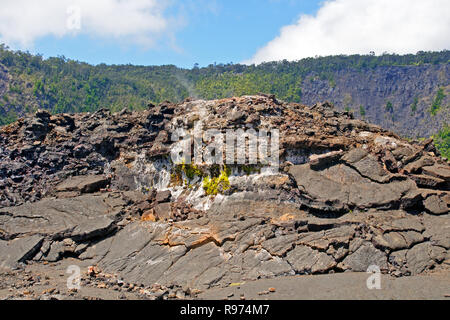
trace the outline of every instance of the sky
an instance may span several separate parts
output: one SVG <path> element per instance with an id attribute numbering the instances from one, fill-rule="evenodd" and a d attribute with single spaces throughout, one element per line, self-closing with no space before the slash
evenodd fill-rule
<path id="1" fill-rule="evenodd" d="M 93 64 L 105 63 L 110 64 L 157 65 L 171 64 L 190 69 L 197 63 L 201 66 L 217 63 L 235 63 L 258 64 L 265 61 L 296 60 L 308 57 L 342 54 L 396 53 L 401 54 L 450 49 L 450 1 L 444 0 L 194 0 L 0 0 L 0 42 L 12 48 L 41 54 L 45 57 L 60 56 Z"/>

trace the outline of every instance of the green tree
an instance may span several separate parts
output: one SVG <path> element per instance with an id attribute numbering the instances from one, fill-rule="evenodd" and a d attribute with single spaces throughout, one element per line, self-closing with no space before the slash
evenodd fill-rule
<path id="1" fill-rule="evenodd" d="M 417 111 L 418 101 L 418 97 L 415 97 L 413 103 L 411 105 L 411 115 L 412 115 Z"/>
<path id="2" fill-rule="evenodd" d="M 435 145 L 438 150 L 439 150 L 442 156 L 448 159 L 450 159 L 450 126 L 446 123 L 441 130 L 435 135 L 433 136 Z"/>
<path id="3" fill-rule="evenodd" d="M 391 101 L 387 101 L 385 108 L 386 112 L 393 113 L 394 110 L 393 105 Z"/>
<path id="4" fill-rule="evenodd" d="M 441 106 L 442 102 L 445 97 L 444 89 L 442 88 L 443 87 L 439 88 L 436 94 L 430 109 L 430 113 L 434 116 L 436 115 L 441 108 Z"/>
<path id="5" fill-rule="evenodd" d="M 366 114 L 366 113 L 365 109 L 363 105 L 360 105 L 360 114 L 362 118 L 364 118 Z"/>

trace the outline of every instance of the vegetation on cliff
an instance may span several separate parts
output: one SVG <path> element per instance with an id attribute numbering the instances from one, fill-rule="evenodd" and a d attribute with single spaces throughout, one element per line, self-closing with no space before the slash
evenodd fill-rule
<path id="1" fill-rule="evenodd" d="M 441 153 L 442 156 L 448 158 L 446 159 L 450 159 L 450 127 L 447 123 L 437 134 L 433 136 L 436 147 L 438 148 Z"/>
<path id="2" fill-rule="evenodd" d="M 2 93 L 0 104 L 2 108 L 2 116 L 5 117 L 5 110 L 14 109 L 19 114 L 34 110 L 38 107 L 43 108 L 55 113 L 66 112 L 94 111 L 103 107 L 118 111 L 124 107 L 132 109 L 144 109 L 148 102 L 159 103 L 166 100 L 177 102 L 189 96 L 195 96 L 207 99 L 253 94 L 263 92 L 276 94 L 278 98 L 290 102 L 300 102 L 302 98 L 301 85 L 313 71 L 319 78 L 328 80 L 333 86 L 333 72 L 352 68 L 358 70 L 372 69 L 383 66 L 415 65 L 448 63 L 450 59 L 450 51 L 434 52 L 420 52 L 415 55 L 402 55 L 388 54 L 380 56 L 365 55 L 339 56 L 309 58 L 294 62 L 282 61 L 265 63 L 258 65 L 222 64 L 209 66 L 204 68 L 182 69 L 172 65 L 160 66 L 107 65 L 103 64 L 95 66 L 61 57 L 45 59 L 41 56 L 19 51 L 12 51 L 0 44 L 0 63 L 4 65 L 12 77 L 7 91 Z"/>

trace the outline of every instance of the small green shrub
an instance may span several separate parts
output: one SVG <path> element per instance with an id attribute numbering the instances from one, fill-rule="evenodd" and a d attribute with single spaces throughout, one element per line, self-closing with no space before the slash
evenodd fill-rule
<path id="1" fill-rule="evenodd" d="M 418 97 L 415 97 L 413 103 L 411 105 L 411 115 L 413 115 L 417 110 L 418 101 Z"/>
<path id="2" fill-rule="evenodd" d="M 385 112 L 393 113 L 394 110 L 393 105 L 391 101 L 388 101 L 386 104 L 385 110 L 387 111 Z"/>
<path id="3" fill-rule="evenodd" d="M 365 109 L 363 105 L 360 105 L 360 114 L 362 118 L 364 118 L 366 114 L 366 113 Z"/>
<path id="4" fill-rule="evenodd" d="M 436 115 L 441 108 L 441 106 L 442 102 L 445 97 L 445 94 L 443 88 L 439 88 L 433 101 L 432 105 L 430 109 L 430 113 L 434 116 Z"/>
<path id="5" fill-rule="evenodd" d="M 438 149 L 442 156 L 448 159 L 450 159 L 450 126 L 446 123 L 443 128 L 435 135 L 433 137 L 436 148 Z"/>

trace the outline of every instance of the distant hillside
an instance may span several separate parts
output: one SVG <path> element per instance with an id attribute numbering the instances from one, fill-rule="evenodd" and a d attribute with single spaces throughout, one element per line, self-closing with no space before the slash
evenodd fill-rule
<path id="1" fill-rule="evenodd" d="M 40 56 L 22 52 L 14 52 L 0 45 L 0 125 L 8 123 L 28 112 L 32 112 L 38 108 L 44 108 L 54 113 L 91 111 L 105 107 L 116 111 L 126 107 L 132 109 L 145 109 L 149 101 L 156 104 L 165 100 L 178 102 L 189 96 L 208 99 L 221 98 L 237 95 L 255 94 L 261 92 L 276 94 L 277 98 L 287 101 L 309 104 L 327 100 L 335 104 L 338 109 L 353 110 L 355 115 L 411 138 L 428 137 L 441 131 L 450 122 L 449 99 L 450 92 L 449 73 L 450 51 L 434 52 L 420 52 L 414 55 L 398 55 L 388 54 L 380 56 L 365 55 L 340 56 L 309 58 L 294 62 L 282 61 L 249 66 L 235 64 L 213 65 L 203 68 L 181 69 L 171 65 L 165 66 L 100 65 L 94 66 L 62 57 L 45 59 Z"/>

